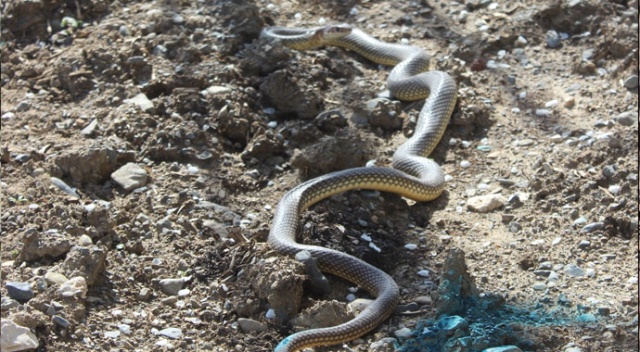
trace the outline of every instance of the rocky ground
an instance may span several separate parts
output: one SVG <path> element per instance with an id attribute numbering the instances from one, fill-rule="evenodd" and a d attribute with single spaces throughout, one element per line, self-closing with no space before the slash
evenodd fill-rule
<path id="1" fill-rule="evenodd" d="M 411 134 L 421 104 L 374 99 L 383 88 L 389 70 L 336 47 L 301 53 L 258 39 L 262 27 L 271 25 L 312 27 L 325 23 L 351 23 L 387 42 L 405 42 L 425 48 L 433 57 L 433 68 L 449 72 L 458 81 L 459 102 L 446 134 L 432 157 L 443 166 L 448 181 L 445 193 L 434 202 L 414 204 L 392 194 L 349 192 L 322 202 L 305 213 L 302 240 L 354 254 L 390 273 L 401 287 L 401 306 L 387 324 L 348 344 L 320 351 L 477 351 L 496 346 L 515 346 L 501 351 L 630 351 L 638 349 L 638 1 L 557 1 L 347 1 L 105 1 L 101 0 L 47 1 L 8 0 L 2 4 L 1 143 L 2 347 L 46 351 L 167 350 L 268 351 L 293 330 L 350 319 L 347 302 L 367 295 L 332 277 L 330 293 L 321 294 L 309 287 L 304 265 L 271 251 L 265 243 L 275 207 L 283 194 L 302 180 L 336 170 L 365 165 L 370 159 L 387 166 L 395 149 Z"/>

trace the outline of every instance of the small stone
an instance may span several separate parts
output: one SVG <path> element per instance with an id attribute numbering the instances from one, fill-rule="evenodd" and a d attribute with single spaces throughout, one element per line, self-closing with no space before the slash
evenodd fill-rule
<path id="1" fill-rule="evenodd" d="M 162 330 L 161 330 L 156 334 L 163 336 L 173 339 L 181 338 L 182 334 L 182 330 L 178 328 L 167 328 Z"/>
<path id="2" fill-rule="evenodd" d="M 624 80 L 626 81 L 624 81 L 623 85 L 628 89 L 634 89 L 638 87 L 639 82 L 639 78 L 637 75 L 633 75 Z"/>
<path id="3" fill-rule="evenodd" d="M 605 226 L 604 225 L 602 222 L 595 222 L 584 226 L 582 229 L 582 232 L 590 233 L 601 229 Z"/>
<path id="4" fill-rule="evenodd" d="M 176 278 L 171 278 L 169 279 L 163 279 L 159 281 L 159 284 L 161 289 L 165 294 L 172 295 L 177 295 L 178 293 L 182 288 L 184 284 L 187 280 L 184 279 L 186 278 L 182 278 L 174 279 Z"/>
<path id="5" fill-rule="evenodd" d="M 130 325 L 126 324 L 119 324 L 118 327 L 119 331 L 126 335 L 130 335 L 131 333 L 131 329 Z"/>
<path id="6" fill-rule="evenodd" d="M 589 247 L 590 247 L 591 242 L 587 240 L 583 240 L 579 242 L 578 247 L 578 248 L 585 249 Z"/>
<path id="7" fill-rule="evenodd" d="M 147 178 L 148 174 L 147 171 L 138 165 L 130 162 L 126 164 L 111 174 L 111 178 L 119 185 L 126 190 L 130 191 L 143 186 L 147 184 Z"/>
<path id="8" fill-rule="evenodd" d="M 415 302 L 420 305 L 428 305 L 432 304 L 432 300 L 431 296 L 428 296 L 424 295 L 426 296 L 419 296 L 415 298 Z"/>
<path id="9" fill-rule="evenodd" d="M 482 351 L 485 352 L 522 352 L 522 350 L 516 346 L 510 345 L 508 346 L 504 346 L 488 348 Z"/>
<path id="10" fill-rule="evenodd" d="M 530 146 L 536 143 L 535 142 L 535 141 L 531 139 L 524 139 L 516 141 L 516 146 Z"/>
<path id="11" fill-rule="evenodd" d="M 109 331 L 105 331 L 104 333 L 104 337 L 107 338 L 111 338 L 116 339 L 120 337 L 121 333 L 119 330 L 113 330 Z"/>
<path id="12" fill-rule="evenodd" d="M 46 273 L 44 277 L 46 281 L 50 284 L 56 284 L 60 285 L 68 281 L 68 278 L 64 275 L 56 272 L 52 272 L 50 271 Z"/>
<path id="13" fill-rule="evenodd" d="M 460 162 L 460 167 L 464 168 L 468 168 L 472 165 L 471 164 L 469 161 L 465 160 L 464 160 Z"/>
<path id="14" fill-rule="evenodd" d="M 598 314 L 602 316 L 609 316 L 611 310 L 609 307 L 605 306 L 601 306 L 597 308 Z"/>
<path id="15" fill-rule="evenodd" d="M 205 97 L 220 95 L 226 94 L 232 92 L 231 88 L 223 86 L 211 86 L 200 92 Z"/>
<path id="16" fill-rule="evenodd" d="M 267 326 L 264 324 L 258 321 L 252 319 L 244 318 L 238 318 L 238 324 L 243 332 L 249 333 L 254 332 L 262 332 L 267 330 Z"/>
<path id="17" fill-rule="evenodd" d="M 5 286 L 8 292 L 10 298 L 15 299 L 16 301 L 24 303 L 27 302 L 35 296 L 30 284 L 27 282 L 7 282 Z"/>
<path id="18" fill-rule="evenodd" d="M 19 302 L 11 298 L 2 295 L 1 300 L 1 311 L 4 312 L 16 307 L 17 307 L 21 304 Z"/>
<path id="19" fill-rule="evenodd" d="M 502 195 L 496 194 L 486 195 L 473 197 L 468 200 L 466 205 L 469 210 L 475 211 L 481 213 L 487 213 L 502 207 L 506 204 L 507 200 Z"/>
<path id="20" fill-rule="evenodd" d="M 138 107 L 144 112 L 152 112 L 154 108 L 154 106 L 152 102 L 147 97 L 144 93 L 141 93 L 130 99 L 125 99 L 124 101 L 125 103 L 134 105 Z"/>
<path id="21" fill-rule="evenodd" d="M 581 268 L 573 264 L 569 264 L 564 267 L 564 273 L 569 276 L 574 277 L 582 277 L 586 275 L 585 271 Z"/>
<path id="22" fill-rule="evenodd" d="M 143 287 L 138 294 L 137 298 L 142 301 L 148 301 L 151 296 L 151 290 L 146 287 Z"/>
<path id="23" fill-rule="evenodd" d="M 546 117 L 551 115 L 552 114 L 552 110 L 546 109 L 536 109 L 535 111 L 535 115 L 541 117 Z"/>
<path id="24" fill-rule="evenodd" d="M 542 282 L 538 282 L 533 285 L 533 289 L 536 291 L 542 291 L 546 289 L 546 284 Z"/>
<path id="25" fill-rule="evenodd" d="M 617 185 L 612 185 L 608 187 L 608 191 L 613 195 L 616 195 L 620 193 L 621 191 L 621 186 Z"/>
<path id="26" fill-rule="evenodd" d="M 623 126 L 631 126 L 638 122 L 638 111 L 627 111 L 617 115 L 612 119 Z"/>
<path id="27" fill-rule="evenodd" d="M 560 35 L 554 30 L 548 30 L 546 34 L 546 43 L 549 48 L 558 48 L 562 45 Z"/>
<path id="28" fill-rule="evenodd" d="M 403 338 L 405 339 L 411 337 L 412 330 L 410 328 L 404 327 L 404 328 L 394 331 L 394 336 L 396 336 L 398 338 Z"/>
<path id="29" fill-rule="evenodd" d="M 71 324 L 69 321 L 60 316 L 56 315 L 55 314 L 52 318 L 53 323 L 63 328 L 68 328 Z"/>

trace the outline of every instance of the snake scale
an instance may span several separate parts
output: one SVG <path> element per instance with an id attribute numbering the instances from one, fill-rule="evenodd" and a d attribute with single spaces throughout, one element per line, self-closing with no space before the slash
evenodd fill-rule
<path id="1" fill-rule="evenodd" d="M 269 27 L 263 30 L 262 37 L 279 41 L 285 46 L 295 50 L 307 50 L 325 46 L 336 46 L 351 50 L 376 63 L 393 66 L 388 79 L 388 87 L 393 96 L 402 100 L 427 99 L 420 113 L 414 133 L 393 155 L 392 167 L 359 167 L 331 173 L 301 183 L 286 193 L 277 207 L 268 239 L 269 246 L 284 254 L 292 256 L 303 250 L 309 251 L 317 262 L 320 270 L 344 278 L 369 292 L 377 298 L 364 310 L 353 319 L 343 324 L 332 327 L 302 331 L 288 336 L 277 345 L 274 352 L 289 352 L 315 346 L 337 344 L 355 339 L 374 329 L 392 315 L 399 300 L 399 288 L 393 279 L 383 271 L 359 259 L 344 253 L 322 247 L 297 243 L 296 236 L 300 228 L 300 213 L 318 201 L 342 192 L 355 189 L 365 189 L 392 192 L 417 201 L 428 201 L 437 198 L 444 189 L 444 176 L 439 166 L 427 157 L 439 142 L 445 130 L 457 99 L 456 83 L 449 74 L 439 71 L 428 71 L 429 57 L 425 51 L 415 46 L 388 43 L 377 40 L 360 30 L 347 25 L 330 25 L 324 27 L 307 29 L 303 28 Z"/>

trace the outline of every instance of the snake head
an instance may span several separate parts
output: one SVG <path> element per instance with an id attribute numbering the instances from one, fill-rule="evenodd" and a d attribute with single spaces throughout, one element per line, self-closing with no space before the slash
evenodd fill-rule
<path id="1" fill-rule="evenodd" d="M 336 25 L 330 25 L 320 28 L 316 34 L 318 36 L 323 40 L 328 41 L 339 39 L 347 36 L 352 33 L 353 28 L 347 24 L 340 24 Z"/>

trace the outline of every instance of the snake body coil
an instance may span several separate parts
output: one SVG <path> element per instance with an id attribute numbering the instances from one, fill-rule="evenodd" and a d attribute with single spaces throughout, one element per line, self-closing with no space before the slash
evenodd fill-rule
<path id="1" fill-rule="evenodd" d="M 456 84 L 452 77 L 441 71 L 428 71 L 429 56 L 421 49 L 413 46 L 385 43 L 371 37 L 358 29 L 343 24 L 313 29 L 275 27 L 265 28 L 262 37 L 279 40 L 287 47 L 297 50 L 307 50 L 329 45 L 342 47 L 353 51 L 374 62 L 387 65 L 395 65 L 388 78 L 388 88 L 395 97 L 404 100 L 415 100 L 427 98 L 421 112 L 413 135 L 393 155 L 392 168 L 376 167 L 361 167 L 330 173 L 302 183 L 285 194 L 277 207 L 268 240 L 270 246 L 284 254 L 293 255 L 303 250 L 308 250 L 316 260 L 321 270 L 336 275 L 354 283 L 376 296 L 376 300 L 351 321 L 332 327 L 302 331 L 287 337 L 275 348 L 275 352 L 296 351 L 307 347 L 336 344 L 348 341 L 363 335 L 377 327 L 392 314 L 399 300 L 399 289 L 393 279 L 383 271 L 347 254 L 322 247 L 297 243 L 295 239 L 300 227 L 300 213 L 313 204 L 332 195 L 355 189 L 369 189 L 396 193 L 417 201 L 433 200 L 440 195 L 444 187 L 444 176 L 439 166 L 432 160 L 427 158 L 442 137 L 456 102 Z"/>

